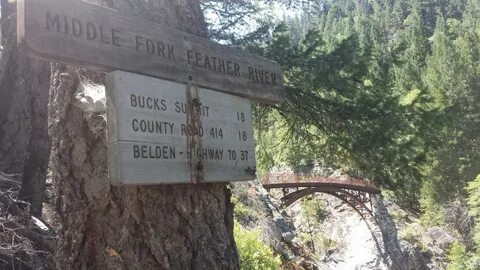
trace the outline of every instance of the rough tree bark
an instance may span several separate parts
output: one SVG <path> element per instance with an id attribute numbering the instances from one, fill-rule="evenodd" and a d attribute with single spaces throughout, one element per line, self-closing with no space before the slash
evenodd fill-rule
<path id="1" fill-rule="evenodd" d="M 47 112 L 50 66 L 48 62 L 28 58 L 16 44 L 16 2 L 2 0 L 1 4 L 2 10 L 1 23 L 2 43 L 4 48 L 0 62 L 0 170 L 9 173 L 22 174 L 22 188 L 19 195 L 20 199 L 31 202 L 32 215 L 41 216 L 50 148 L 47 124 Z"/>
<path id="2" fill-rule="evenodd" d="M 103 83 L 104 75 L 69 66 L 54 64 L 52 68 L 49 115 L 49 130 L 52 140 L 52 154 L 53 174 L 57 195 L 57 209 L 62 227 L 59 233 L 58 251 L 55 257 L 58 269 L 238 269 L 238 257 L 233 237 L 233 217 L 230 193 L 225 184 L 180 185 L 132 187 L 117 187 L 110 185 L 107 179 L 106 120 L 103 113 L 86 113 L 73 104 L 80 85 L 89 82 Z M 97 1 L 131 16 L 137 16 L 192 33 L 205 35 L 206 29 L 198 0 L 154 0 L 148 1 L 128 0 Z"/>

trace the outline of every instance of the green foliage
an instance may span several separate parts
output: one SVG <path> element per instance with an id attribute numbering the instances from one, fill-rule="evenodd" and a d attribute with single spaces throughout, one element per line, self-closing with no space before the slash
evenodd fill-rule
<path id="1" fill-rule="evenodd" d="M 353 175 L 370 179 L 383 188 L 390 190 L 396 202 L 411 210 L 423 213 L 422 224 L 427 226 L 444 224 L 443 206 L 454 200 L 465 198 L 467 183 L 480 173 L 480 80 L 480 2 L 475 0 L 435 1 L 403 0 L 389 1 L 324 0 L 319 1 L 303 1 L 296 8 L 305 10 L 296 18 L 287 18 L 282 24 L 276 24 L 265 16 L 254 35 L 235 41 L 235 31 L 225 31 L 224 39 L 275 60 L 280 63 L 284 71 L 284 81 L 287 88 L 287 101 L 281 105 L 271 106 L 254 105 L 255 136 L 257 143 L 257 170 L 261 174 L 278 165 L 293 167 L 317 162 L 321 165 L 336 168 Z M 236 9 L 247 14 L 257 12 L 255 5 L 234 5 Z M 223 26 L 229 26 L 236 17 L 225 16 Z"/>
<path id="2" fill-rule="evenodd" d="M 333 239 L 322 234 L 318 234 L 320 235 L 317 235 L 317 239 L 313 240 L 318 244 L 315 245 L 317 249 L 318 249 L 325 252 L 329 250 L 332 250 L 338 248 L 339 244 L 334 240 Z"/>
<path id="3" fill-rule="evenodd" d="M 236 223 L 234 230 L 234 234 L 235 240 L 239 254 L 240 258 L 240 270 L 276 270 L 280 269 L 281 264 L 281 260 L 278 256 L 274 256 L 271 248 L 260 240 L 260 231 L 256 230 L 246 230 Z"/>
<path id="4" fill-rule="evenodd" d="M 409 224 L 401 229 L 398 233 L 399 240 L 400 239 L 402 239 L 407 241 L 419 248 L 422 251 L 427 249 L 427 245 L 423 242 L 421 236 L 422 236 L 421 229 L 420 225 L 413 223 L 414 224 Z"/>
<path id="5" fill-rule="evenodd" d="M 389 208 L 389 213 L 393 220 L 394 220 L 395 224 L 399 225 L 404 224 L 408 221 L 408 214 L 400 210 L 390 209 Z"/>
<path id="6" fill-rule="evenodd" d="M 248 208 L 245 204 L 239 201 L 236 196 L 232 196 L 232 202 L 234 206 L 234 218 L 237 220 L 244 220 L 248 218 L 249 216 L 253 214 Z"/>
<path id="7" fill-rule="evenodd" d="M 456 242 L 452 244 L 448 252 L 449 266 L 448 264 L 447 270 L 469 270 L 480 269 L 480 174 L 473 181 L 469 182 L 466 188 L 468 194 L 467 201 L 469 208 L 469 213 L 475 220 L 474 236 L 475 250 L 469 251 L 464 244 Z"/>
<path id="8" fill-rule="evenodd" d="M 469 208 L 469 213 L 475 220 L 476 224 L 474 230 L 474 240 L 480 253 L 480 174 L 475 179 L 468 184 L 467 189 L 468 195 L 467 200 Z"/>
<path id="9" fill-rule="evenodd" d="M 257 171 L 261 174 L 266 172 L 275 165 L 277 165 L 293 167 L 309 163 L 315 155 L 315 151 L 310 146 L 301 136 L 292 136 L 291 132 L 292 132 L 287 122 L 276 112 L 272 112 L 268 119 L 263 119 L 257 122 L 255 137 L 257 142 L 256 151 L 257 165 L 258 163 Z"/>
<path id="10" fill-rule="evenodd" d="M 403 106 L 411 106 L 420 98 L 421 94 L 421 90 L 417 89 L 413 89 L 410 91 L 405 95 L 400 97 L 399 102 L 400 105 Z"/>
<path id="11" fill-rule="evenodd" d="M 300 241 L 306 245 L 311 247 L 313 243 L 313 245 L 317 254 L 322 253 L 320 252 L 326 253 L 330 250 L 333 250 L 339 248 L 339 243 L 337 242 L 333 239 L 322 233 L 318 232 L 314 233 L 309 233 L 303 232 L 298 235 L 300 236 L 299 237 Z"/>
<path id="12" fill-rule="evenodd" d="M 475 70 L 473 61 L 478 61 L 478 45 L 469 44 L 469 38 L 464 31 L 462 21 L 452 18 L 445 19 L 442 15 L 437 18 L 437 26 L 432 37 L 432 53 L 427 59 L 427 67 L 423 75 L 423 80 L 427 87 L 430 98 L 425 107 L 431 111 L 436 111 L 436 120 L 428 125 L 437 132 L 434 136 L 441 140 L 429 154 L 428 160 L 431 165 L 425 171 L 425 175 L 430 183 L 431 188 L 422 196 L 429 197 L 430 203 L 442 204 L 460 196 L 464 196 L 464 189 L 465 183 L 474 177 L 479 169 L 478 133 L 473 130 L 478 130 L 479 118 L 465 117 L 479 111 L 479 105 L 473 105 L 472 100 L 477 104 L 480 100 L 476 86 L 479 73 Z"/>
<path id="13" fill-rule="evenodd" d="M 454 242 L 449 248 L 447 257 L 449 261 L 449 266 L 448 264 L 447 270 L 474 270 L 468 266 L 468 262 L 470 258 L 469 254 L 467 252 L 466 248 L 463 244 L 456 242 Z"/>
<path id="14" fill-rule="evenodd" d="M 422 224 L 435 225 L 444 223 L 443 205 L 466 195 L 464 188 L 467 182 L 479 173 L 480 169 L 480 69 L 480 4 L 476 1 L 421 1 L 411 0 L 383 1 L 325 0 L 314 15 L 307 9 L 300 19 L 305 26 L 300 29 L 297 20 L 286 20 L 283 24 L 273 27 L 270 39 L 254 50 L 279 62 L 283 67 L 288 94 L 286 103 L 276 106 L 255 106 L 255 117 L 258 171 L 263 173 L 276 165 L 295 166 L 315 162 L 342 170 L 353 175 L 367 178 L 392 191 L 396 202 L 415 211 L 423 212 Z"/>
<path id="15" fill-rule="evenodd" d="M 234 207 L 233 211 L 235 220 L 241 224 L 245 226 L 255 222 L 261 217 L 262 209 L 262 203 L 255 197 L 250 195 L 251 186 L 246 183 L 232 183 L 230 187 L 231 187 L 232 191 L 232 195 L 231 200 Z"/>
<path id="16" fill-rule="evenodd" d="M 433 186 L 432 181 L 428 181 L 423 184 L 421 191 L 421 196 L 420 203 L 423 214 L 421 218 L 421 224 L 425 227 L 439 226 L 444 224 L 444 210 L 442 206 L 438 203 L 438 199 L 435 198 L 436 193 Z"/>
<path id="17" fill-rule="evenodd" d="M 299 238 L 302 243 L 306 243 L 313 240 L 312 239 L 312 238 L 311 234 L 305 232 L 301 232 L 300 234 L 299 232 Z"/>
<path id="18" fill-rule="evenodd" d="M 328 213 L 325 209 L 325 207 L 324 203 L 319 197 L 315 196 L 312 195 L 305 198 L 301 201 L 302 214 L 308 218 L 311 223 L 315 224 L 319 224 L 327 217 Z"/>

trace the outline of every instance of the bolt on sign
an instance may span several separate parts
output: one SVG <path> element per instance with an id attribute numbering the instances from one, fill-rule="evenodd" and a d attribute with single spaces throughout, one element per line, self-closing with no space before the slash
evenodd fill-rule
<path id="1" fill-rule="evenodd" d="M 187 86 L 187 92 L 184 84 L 125 72 L 117 71 L 107 75 L 106 87 L 108 104 L 109 171 L 111 180 L 116 183 L 131 184 L 181 183 L 202 182 L 218 182 L 254 179 L 255 157 L 251 112 L 251 102 L 247 99 L 193 86 Z"/>
<path id="2" fill-rule="evenodd" d="M 18 40 L 30 54 L 39 57 L 83 65 L 102 71 L 122 70 L 180 82 L 185 82 L 267 103 L 278 103 L 284 100 L 285 96 L 280 67 L 276 62 L 236 49 L 228 48 L 203 38 L 147 21 L 140 18 L 126 16 L 113 10 L 79 0 L 18 0 Z"/>
<path id="3" fill-rule="evenodd" d="M 129 17 L 114 10 L 78 0 L 17 0 L 17 35 L 19 44 L 30 56 L 86 66 L 94 70 L 109 72 L 106 83 L 107 101 L 109 177 L 114 184 L 149 184 L 219 182 L 255 179 L 255 151 L 251 113 L 251 100 L 271 104 L 279 103 L 286 99 L 280 66 L 274 61 L 239 50 L 220 45 L 203 38 L 134 17 Z"/>

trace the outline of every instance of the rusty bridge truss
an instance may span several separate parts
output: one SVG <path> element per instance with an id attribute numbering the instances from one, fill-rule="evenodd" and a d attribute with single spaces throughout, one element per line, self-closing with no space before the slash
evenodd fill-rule
<path id="1" fill-rule="evenodd" d="M 371 195 L 380 193 L 380 190 L 366 180 L 346 177 L 330 177 L 308 176 L 290 173 L 271 173 L 262 178 L 262 186 L 269 191 L 272 189 L 282 189 L 284 195 L 281 199 L 283 205 L 287 207 L 296 201 L 306 196 L 316 193 L 325 193 L 337 197 L 351 207 L 364 218 L 366 214 L 373 216 L 373 209 Z"/>

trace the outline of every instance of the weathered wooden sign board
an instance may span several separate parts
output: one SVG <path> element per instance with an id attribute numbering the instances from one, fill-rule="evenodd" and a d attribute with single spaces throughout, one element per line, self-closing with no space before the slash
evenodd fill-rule
<path id="1" fill-rule="evenodd" d="M 219 45 L 206 39 L 137 18 L 129 17 L 110 9 L 78 0 L 17 0 L 17 32 L 18 42 L 30 56 L 83 65 L 101 71 L 124 70 L 110 73 L 106 82 L 108 111 L 107 110 L 109 177 L 116 184 L 143 184 L 219 182 L 255 179 L 255 152 L 251 114 L 251 100 L 267 103 L 280 103 L 286 98 L 280 67 L 276 62 L 238 50 Z"/>
<path id="2" fill-rule="evenodd" d="M 123 70 L 181 82 L 189 82 L 197 85 L 267 103 L 278 103 L 284 100 L 285 96 L 280 66 L 273 61 L 238 50 L 225 47 L 203 38 L 140 19 L 129 17 L 110 9 L 82 1 L 64 0 L 18 0 L 18 40 L 31 55 L 66 62 L 79 64 L 106 71 Z"/>
<path id="3" fill-rule="evenodd" d="M 247 99 L 185 84 L 124 72 L 117 71 L 108 75 L 106 85 L 108 105 L 108 152 L 110 177 L 115 183 L 132 184 L 182 183 L 201 182 L 217 182 L 255 179 L 255 149 L 253 138 L 251 111 L 251 102 Z M 198 118 L 194 122 L 195 114 Z"/>

